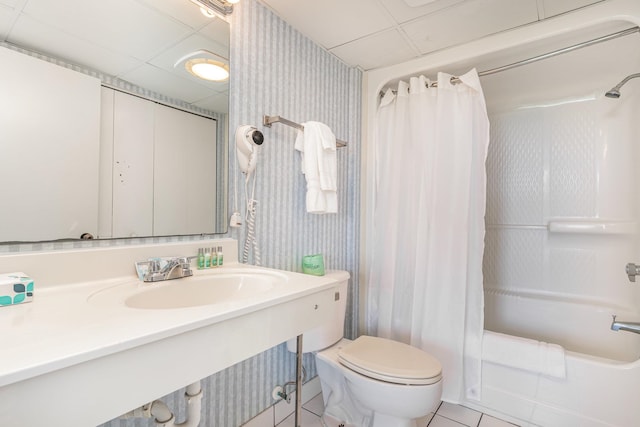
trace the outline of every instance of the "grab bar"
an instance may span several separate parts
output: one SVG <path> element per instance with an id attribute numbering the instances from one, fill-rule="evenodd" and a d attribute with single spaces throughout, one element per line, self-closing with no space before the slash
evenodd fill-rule
<path id="1" fill-rule="evenodd" d="M 616 321 L 616 315 L 612 315 L 613 319 L 611 326 L 611 330 L 617 331 L 621 330 L 635 333 L 640 334 L 640 323 L 630 322 Z"/>

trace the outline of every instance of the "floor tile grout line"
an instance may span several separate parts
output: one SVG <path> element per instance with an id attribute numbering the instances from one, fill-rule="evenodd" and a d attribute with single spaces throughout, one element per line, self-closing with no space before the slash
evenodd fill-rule
<path id="1" fill-rule="evenodd" d="M 274 415 L 274 427 L 276 427 L 282 425 L 285 421 L 287 419 L 290 417 L 295 415 L 293 411 L 292 413 L 286 416 L 279 424 L 275 424 L 275 412 Z M 308 412 L 314 416 L 315 417 L 319 419 L 321 418 L 321 416 L 316 414 L 313 412 L 303 407 L 302 410 Z"/>
<path id="2" fill-rule="evenodd" d="M 465 424 L 464 424 L 457 420 L 444 416 L 444 415 L 434 414 L 434 415 L 431 420 L 427 426 L 429 426 L 433 420 L 434 419 L 436 418 L 436 415 L 439 417 L 447 419 L 451 421 L 460 426 L 465 427 L 472 427 Z"/>
<path id="3" fill-rule="evenodd" d="M 439 412 L 443 405 L 445 401 L 441 401 L 438 405 L 431 418 L 424 427 L 428 427 L 432 425 L 436 416 L 444 418 L 462 427 L 480 427 L 482 422 L 486 414 L 483 412 L 468 408 L 480 414 L 478 421 L 472 426 L 464 423 L 460 421 L 441 414 Z M 303 406 L 302 409 L 310 414 L 319 420 L 322 418 L 322 414 L 316 414 L 314 411 Z M 276 410 L 272 411 L 273 416 L 273 420 L 274 426 L 278 426 L 282 424 L 286 419 L 294 415 L 294 413 L 290 414 L 286 417 L 277 425 L 275 423 L 275 411 Z M 519 427 L 518 425 L 507 422 L 514 427 Z M 461 405 L 456 405 L 459 406 L 465 406 Z"/>
<path id="4" fill-rule="evenodd" d="M 476 426 L 476 427 L 480 427 L 480 425 L 485 414 L 483 413 L 481 413 L 481 415 Z"/>
<path id="5" fill-rule="evenodd" d="M 431 423 L 435 417 L 435 416 L 440 409 L 443 403 L 443 401 L 442 400 L 438 405 L 436 409 L 433 413 L 433 415 L 427 424 L 426 427 L 429 427 Z"/>

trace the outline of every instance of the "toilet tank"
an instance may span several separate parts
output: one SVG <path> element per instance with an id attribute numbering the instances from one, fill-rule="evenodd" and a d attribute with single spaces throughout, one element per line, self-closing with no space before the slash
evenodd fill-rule
<path id="1" fill-rule="evenodd" d="M 303 352 L 309 352 L 318 351 L 331 346 L 343 338 L 344 332 L 344 322 L 346 313 L 348 290 L 348 286 L 350 275 L 347 271 L 337 270 L 328 270 L 324 276 L 336 279 L 336 295 L 335 299 L 336 307 L 336 316 L 325 324 L 303 333 Z M 297 343 L 295 338 L 287 341 L 287 350 L 295 353 L 297 348 Z"/>

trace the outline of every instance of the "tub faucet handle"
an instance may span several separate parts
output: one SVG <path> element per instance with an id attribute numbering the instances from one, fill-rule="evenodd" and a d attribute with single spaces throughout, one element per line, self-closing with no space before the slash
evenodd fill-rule
<path id="1" fill-rule="evenodd" d="M 640 275 L 640 266 L 635 264 L 636 263 L 628 263 L 626 266 L 626 272 L 630 281 L 635 283 L 636 279 L 636 275 Z"/>

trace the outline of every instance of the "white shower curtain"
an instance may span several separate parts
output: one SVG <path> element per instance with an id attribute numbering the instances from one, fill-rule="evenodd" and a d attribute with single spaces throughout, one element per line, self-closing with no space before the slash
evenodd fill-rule
<path id="1" fill-rule="evenodd" d="M 369 240 L 374 246 L 370 259 L 368 282 L 367 333 L 402 341 L 424 349 L 439 359 L 443 366 L 443 399 L 457 404 L 464 398 L 479 399 L 481 346 L 483 327 L 482 259 L 484 246 L 484 221 L 486 190 L 485 162 L 489 140 L 489 125 L 483 93 L 475 69 L 460 77 L 461 83 L 451 84 L 449 75 L 439 72 L 437 88 L 428 87 L 428 80 L 422 76 L 399 82 L 396 95 L 388 89 L 378 110 L 375 144 L 375 180 L 373 226 L 369 231 Z"/>

